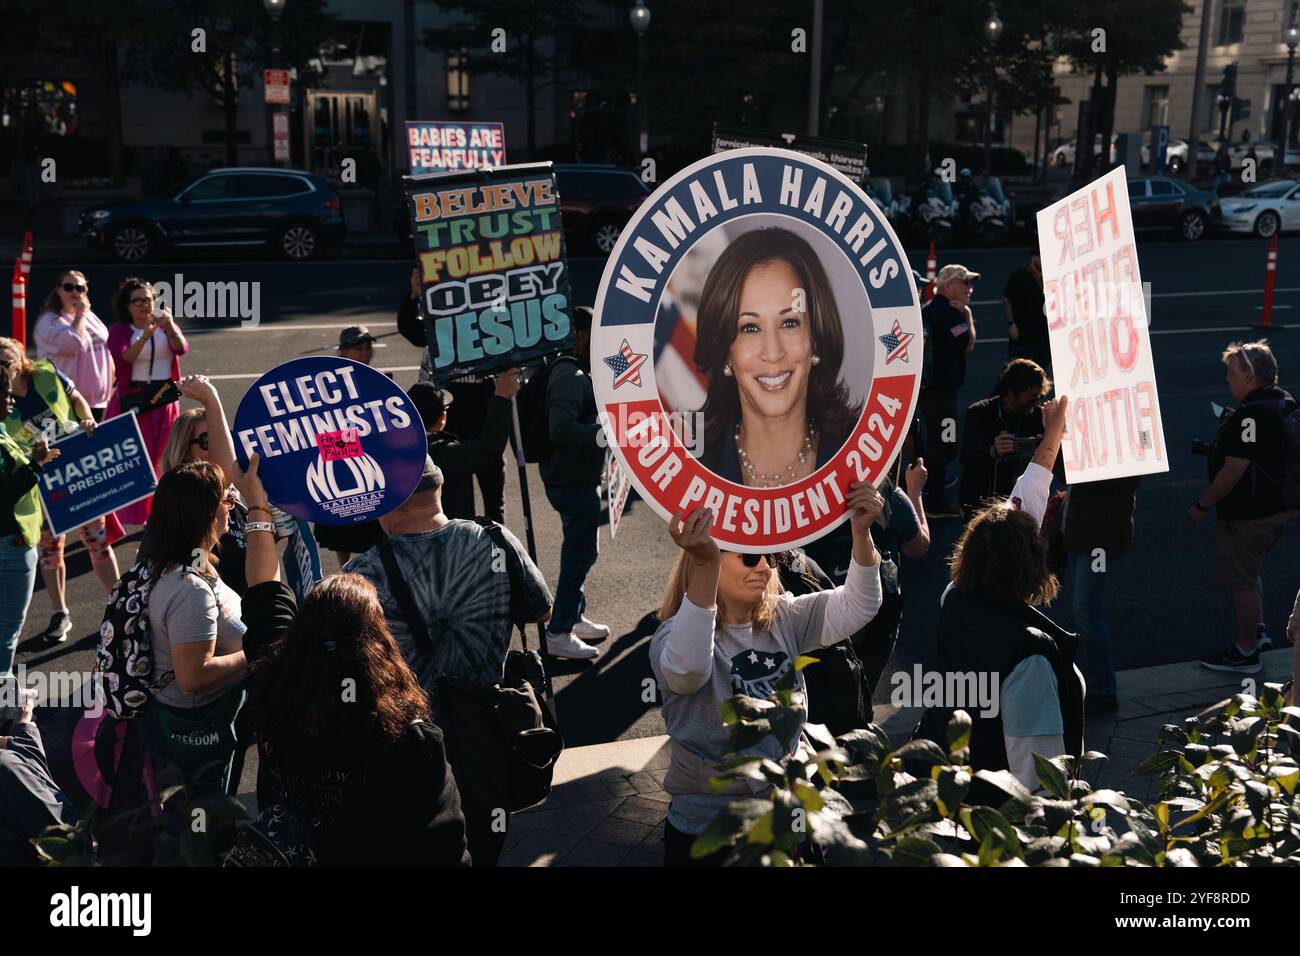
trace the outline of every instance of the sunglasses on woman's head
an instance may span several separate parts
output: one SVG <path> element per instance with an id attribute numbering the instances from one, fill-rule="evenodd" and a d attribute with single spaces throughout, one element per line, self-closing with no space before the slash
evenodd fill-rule
<path id="1" fill-rule="evenodd" d="M 208 433 L 205 432 L 189 440 L 189 445 L 193 445 L 198 444 L 203 450 L 207 451 L 209 448 L 208 437 Z"/>
<path id="2" fill-rule="evenodd" d="M 63 291 L 71 293 L 75 292 L 79 293 L 83 293 L 87 291 L 87 286 L 83 284 L 76 284 L 74 283 L 66 282 L 61 285 Z"/>
<path id="3" fill-rule="evenodd" d="M 741 555 L 742 561 L 745 567 L 750 568 L 756 568 L 760 559 L 766 559 L 767 563 L 770 568 L 775 568 L 776 564 L 775 556 L 768 554 L 753 554 L 747 553 Z"/>

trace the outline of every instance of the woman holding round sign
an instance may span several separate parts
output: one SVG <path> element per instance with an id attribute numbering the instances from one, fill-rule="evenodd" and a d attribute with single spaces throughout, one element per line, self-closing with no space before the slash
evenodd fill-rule
<path id="1" fill-rule="evenodd" d="M 869 482 L 851 484 L 847 496 L 853 535 L 852 559 L 844 586 L 796 597 L 783 592 L 772 555 L 722 552 L 712 536 L 715 514 L 704 508 L 671 518 L 668 531 L 681 551 L 668 582 L 660 615 L 661 623 L 650 644 L 650 663 L 664 695 L 662 711 L 672 743 L 670 767 L 662 785 L 673 796 L 665 826 L 665 866 L 690 864 L 689 846 L 741 789 L 719 794 L 710 787 L 730 736 L 719 711 L 724 701 L 737 693 L 766 700 L 802 654 L 842 641 L 869 623 L 881 605 L 879 559 L 869 531 L 884 502 Z M 777 759 L 801 746 L 801 726 L 788 741 L 769 736 L 747 752 Z M 795 673 L 794 686 L 803 690 L 803 676 Z"/>
<path id="2" fill-rule="evenodd" d="M 844 331 L 828 275 L 808 242 L 787 228 L 769 227 L 743 233 L 722 252 L 705 281 L 697 313 L 697 338 L 693 361 L 709 380 L 704 410 L 704 464 L 721 477 L 750 486 L 779 487 L 809 476 L 834 455 L 853 428 L 862 406 L 851 407 L 848 388 L 839 378 L 844 352 Z"/>

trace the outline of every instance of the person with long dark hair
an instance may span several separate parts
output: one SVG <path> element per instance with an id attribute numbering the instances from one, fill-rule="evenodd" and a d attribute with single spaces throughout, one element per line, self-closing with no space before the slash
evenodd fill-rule
<path id="1" fill-rule="evenodd" d="M 167 382 L 178 382 L 180 378 L 179 357 L 189 351 L 189 344 L 168 309 L 155 310 L 156 297 L 150 284 L 136 277 L 128 277 L 121 282 L 114 296 L 115 323 L 108 333 L 108 349 L 114 363 L 116 385 L 105 414 L 110 419 L 130 407 L 132 397 L 142 392 L 154 393 Z M 162 457 L 172 426 L 179 414 L 178 402 L 171 401 L 139 413 L 138 423 L 156 473 L 161 471 Z M 117 511 L 118 516 L 125 524 L 142 525 L 148 520 L 152 498 L 146 498 Z"/>
<path id="2" fill-rule="evenodd" d="M 227 789 L 236 745 L 234 722 L 245 701 L 246 658 L 240 596 L 223 582 L 215 570 L 212 551 L 227 527 L 229 513 L 237 498 L 234 488 L 227 488 L 221 469 L 209 462 L 186 463 L 160 476 L 153 509 L 145 529 L 137 561 L 147 566 L 152 585 L 147 608 L 152 643 L 154 696 L 144 711 L 146 745 L 174 782 L 184 782 L 200 793 Z"/>
<path id="3" fill-rule="evenodd" d="M 778 487 L 809 476 L 836 454 L 861 415 L 839 377 L 846 344 L 840 315 L 827 274 L 809 243 L 788 229 L 771 227 L 749 231 L 737 237 L 716 260 L 704 284 L 697 312 L 697 339 L 693 360 L 709 381 L 703 411 L 705 444 L 701 462 L 721 478 L 756 487 Z"/>
<path id="4" fill-rule="evenodd" d="M 296 608 L 293 593 L 279 581 L 279 564 L 271 522 L 249 521 L 246 563 L 249 589 L 243 604 L 247 648 L 253 663 L 253 699 L 259 744 L 258 807 L 285 806 L 306 823 L 308 846 L 320 865 L 466 865 L 469 861 L 459 793 L 446 757 L 442 733 L 431 721 L 428 701 L 388 628 L 375 586 L 356 573 L 327 576 Z M 256 453 L 235 479 L 246 503 L 255 511 L 269 507 Z"/>

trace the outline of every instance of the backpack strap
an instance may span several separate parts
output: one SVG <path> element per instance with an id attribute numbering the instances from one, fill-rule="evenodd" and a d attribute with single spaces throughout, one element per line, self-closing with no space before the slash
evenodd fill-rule
<path id="1" fill-rule="evenodd" d="M 399 568 L 390 538 L 387 534 L 382 534 L 378 547 L 386 574 L 390 593 L 397 602 L 415 643 L 424 653 L 433 653 L 433 644 L 428 633 L 428 627 L 421 614 L 411 592 L 407 581 Z"/>
<path id="2" fill-rule="evenodd" d="M 512 621 L 520 633 L 523 649 L 528 650 L 526 624 L 518 604 L 524 592 L 523 579 L 523 569 L 516 550 L 506 539 L 503 528 L 492 519 L 480 516 L 472 519 L 486 531 L 494 546 L 502 551 L 505 559 L 509 590 L 510 612 Z"/>

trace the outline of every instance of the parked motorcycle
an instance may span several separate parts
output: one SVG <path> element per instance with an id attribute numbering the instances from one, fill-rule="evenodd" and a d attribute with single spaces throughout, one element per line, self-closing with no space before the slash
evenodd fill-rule
<path id="1" fill-rule="evenodd" d="M 982 186 L 964 169 L 959 192 L 960 209 L 957 228 L 960 233 L 986 246 L 994 246 L 1002 241 L 1009 230 L 1011 204 L 1006 198 L 999 179 L 995 177 L 986 177 Z"/>
<path id="2" fill-rule="evenodd" d="M 885 215 L 896 232 L 901 231 L 908 221 L 908 212 L 911 202 L 908 196 L 896 196 L 893 191 L 891 181 L 884 177 L 870 177 L 863 180 L 863 188 Z"/>
<path id="3" fill-rule="evenodd" d="M 959 208 L 950 185 L 936 172 L 935 176 L 921 187 L 912 198 L 910 219 L 911 231 L 920 238 L 941 245 L 950 240 L 953 232 L 953 222 Z"/>

